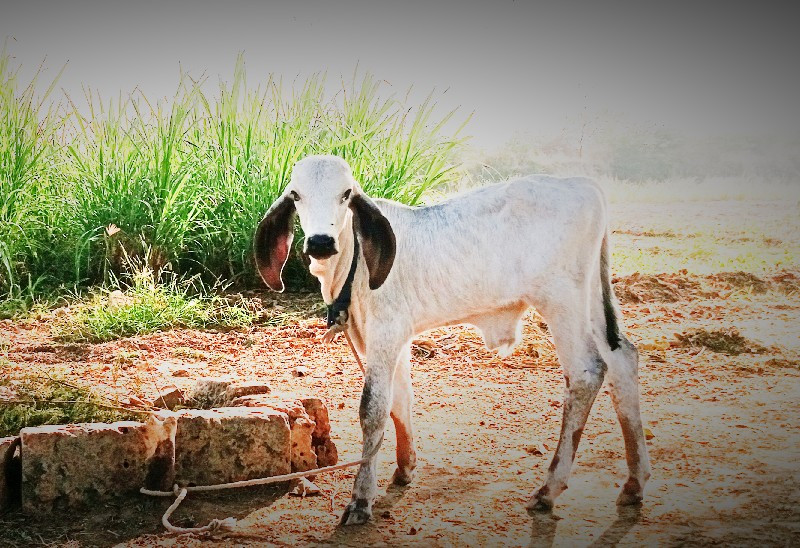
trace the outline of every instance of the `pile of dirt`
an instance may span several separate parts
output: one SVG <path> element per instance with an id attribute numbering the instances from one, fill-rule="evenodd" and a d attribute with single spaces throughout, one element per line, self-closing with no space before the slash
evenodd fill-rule
<path id="1" fill-rule="evenodd" d="M 796 273 L 785 271 L 772 276 L 769 281 L 776 286 L 781 291 L 785 293 L 800 292 L 800 278 Z"/>
<path id="2" fill-rule="evenodd" d="M 744 353 L 761 353 L 767 350 L 764 347 L 748 340 L 740 334 L 736 328 L 730 328 L 726 329 L 719 329 L 710 331 L 705 329 L 692 329 L 676 335 L 678 341 L 681 346 L 693 348 L 703 347 L 715 352 L 733 356 L 737 356 Z"/>
<path id="3" fill-rule="evenodd" d="M 619 300 L 624 303 L 661 302 L 678 302 L 684 300 L 688 300 L 701 294 L 701 283 L 689 275 L 683 270 L 677 273 L 669 273 L 653 275 L 636 273 L 624 277 L 614 278 L 615 291 Z"/>
<path id="4" fill-rule="evenodd" d="M 770 288 L 770 284 L 766 281 L 755 275 L 748 272 L 738 271 L 736 272 L 724 272 L 708 276 L 709 281 L 715 285 L 720 284 L 731 289 L 748 289 L 757 294 L 765 294 Z"/>
<path id="5" fill-rule="evenodd" d="M 749 291 L 757 295 L 762 295 L 770 291 L 778 291 L 784 293 L 800 292 L 800 276 L 790 271 L 782 271 L 767 278 L 760 277 L 752 273 L 743 271 L 723 272 L 703 276 L 691 275 L 684 269 L 675 273 L 649 274 L 634 273 L 628 276 L 614 278 L 615 290 L 619 300 L 623 303 L 665 302 L 672 303 L 699 298 L 723 298 L 732 291 Z"/>

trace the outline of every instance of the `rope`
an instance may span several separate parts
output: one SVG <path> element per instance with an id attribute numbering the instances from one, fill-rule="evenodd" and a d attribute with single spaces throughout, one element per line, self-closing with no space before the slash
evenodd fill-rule
<path id="1" fill-rule="evenodd" d="M 190 492 L 206 492 L 279 483 L 323 473 L 331 472 L 367 463 L 377 454 L 380 446 L 376 445 L 370 455 L 354 461 L 300 472 L 213 485 L 189 486 L 181 487 L 175 483 L 172 491 L 166 491 L 152 490 L 141 487 L 140 494 L 157 497 L 170 497 L 175 496 L 176 498 L 163 515 L 161 521 L 166 530 L 171 533 L 182 534 L 193 534 L 225 532 L 235 531 L 238 526 L 237 520 L 232 517 L 221 519 L 213 519 L 205 526 L 189 528 L 179 527 L 171 524 L 169 519 Z M 345 328 L 344 334 L 353 355 L 362 372 L 366 371 Z"/>
<path id="2" fill-rule="evenodd" d="M 346 329 L 344 333 L 346 340 L 353 355 L 363 375 L 366 375 L 365 369 L 357 352 L 350 338 L 349 333 Z"/>
<path id="3" fill-rule="evenodd" d="M 162 517 L 162 523 L 167 531 L 178 534 L 191 533 L 195 534 L 206 533 L 214 533 L 220 531 L 234 531 L 238 525 L 237 519 L 231 517 L 224 519 L 214 519 L 206 526 L 190 528 L 179 527 L 171 524 L 169 519 L 190 492 L 206 492 L 278 483 L 313 475 L 330 472 L 367 463 L 377 452 L 377 447 L 372 454 L 355 461 L 315 469 L 276 476 L 246 480 L 222 484 L 210 485 L 181 487 L 176 484 L 172 491 L 160 491 L 141 488 L 140 493 L 150 496 L 161 497 L 177 496 L 175 500 L 166 511 Z"/>

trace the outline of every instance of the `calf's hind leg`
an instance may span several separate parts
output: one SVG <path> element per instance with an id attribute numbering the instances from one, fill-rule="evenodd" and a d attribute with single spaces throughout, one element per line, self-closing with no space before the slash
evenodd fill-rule
<path id="1" fill-rule="evenodd" d="M 608 389 L 621 426 L 626 452 L 626 458 L 629 470 L 629 476 L 617 500 L 617 504 L 622 505 L 636 504 L 642 500 L 644 486 L 650 475 L 650 466 L 640 413 L 638 373 L 638 351 L 625 337 L 621 337 L 620 347 L 604 356 L 608 365 Z"/>
<path id="2" fill-rule="evenodd" d="M 586 421 L 598 391 L 602 384 L 606 367 L 598 352 L 591 334 L 586 317 L 580 313 L 581 307 L 576 305 L 574 313 L 562 308 L 558 314 L 544 314 L 554 339 L 559 362 L 563 370 L 565 382 L 562 423 L 560 437 L 545 483 L 531 498 L 526 507 L 529 510 L 541 512 L 551 510 L 556 497 L 566 489 L 571 468 Z M 578 299 L 572 300 L 564 299 L 565 302 L 580 303 Z"/>

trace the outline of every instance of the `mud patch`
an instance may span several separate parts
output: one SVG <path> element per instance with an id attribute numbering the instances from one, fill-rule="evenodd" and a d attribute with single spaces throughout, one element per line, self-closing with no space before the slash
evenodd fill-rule
<path id="1" fill-rule="evenodd" d="M 777 289 L 785 293 L 792 293 L 800 291 L 800 277 L 796 274 L 792 272 L 788 272 L 784 271 L 771 277 L 770 282 L 777 287 Z"/>
<path id="2" fill-rule="evenodd" d="M 614 279 L 615 291 L 619 300 L 624 303 L 661 302 L 677 302 L 690 299 L 701 295 L 701 285 L 699 281 L 688 276 L 684 271 L 677 274 L 665 274 L 651 275 L 636 273 L 627 276 Z"/>
<path id="3" fill-rule="evenodd" d="M 739 272 L 725 272 L 712 275 L 708 277 L 711 282 L 716 282 L 733 289 L 747 289 L 757 294 L 764 294 L 771 288 L 768 282 L 749 272 L 737 271 Z"/>
<path id="4" fill-rule="evenodd" d="M 730 328 L 728 329 L 719 329 L 710 331 L 705 329 L 692 329 L 676 335 L 679 345 L 684 347 L 695 348 L 702 347 L 718 353 L 735 356 L 745 353 L 764 353 L 767 349 L 762 346 L 747 339 L 740 334 L 736 328 Z"/>

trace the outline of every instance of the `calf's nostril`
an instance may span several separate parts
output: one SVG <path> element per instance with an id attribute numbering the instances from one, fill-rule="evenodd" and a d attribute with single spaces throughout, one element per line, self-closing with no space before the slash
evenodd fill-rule
<path id="1" fill-rule="evenodd" d="M 321 258 L 328 257 L 337 253 L 335 246 L 335 242 L 334 238 L 328 235 L 322 235 L 318 234 L 307 237 L 306 246 L 306 250 L 309 255 L 316 258 Z"/>

